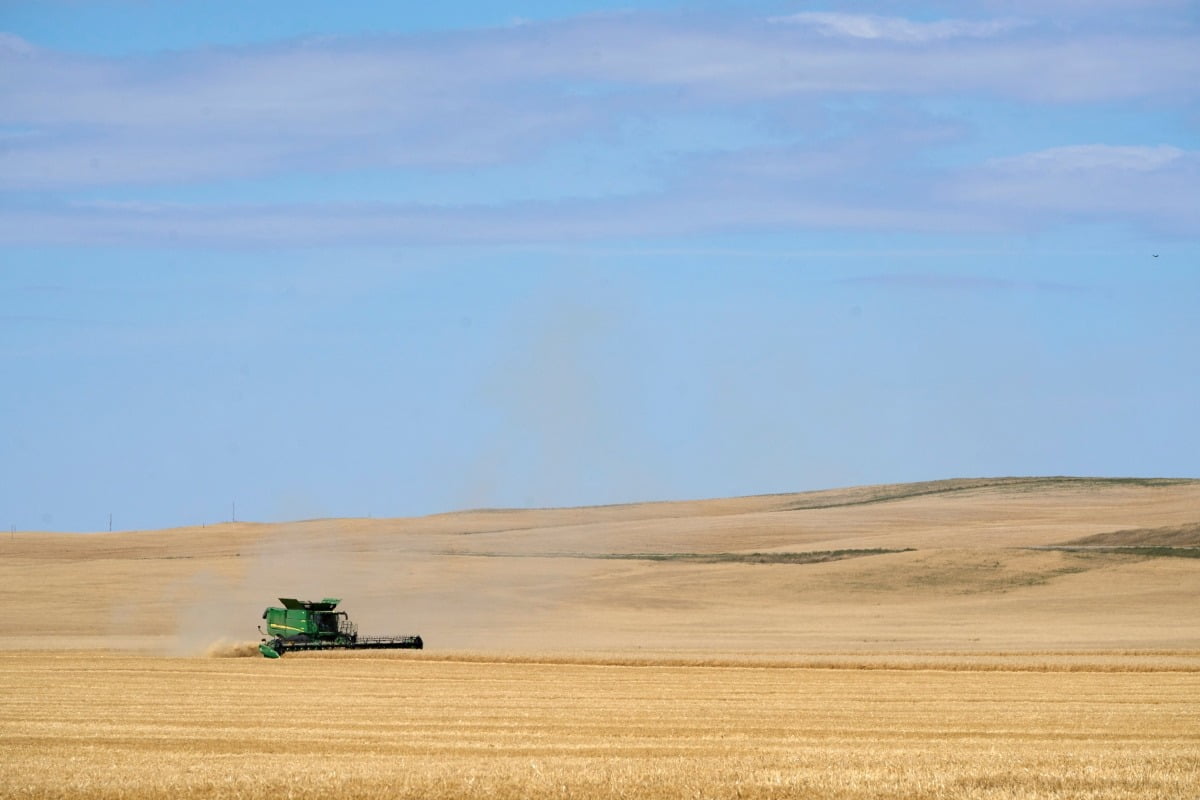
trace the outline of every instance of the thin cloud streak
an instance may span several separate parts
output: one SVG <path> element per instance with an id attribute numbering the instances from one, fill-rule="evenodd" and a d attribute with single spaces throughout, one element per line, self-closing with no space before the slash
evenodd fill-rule
<path id="1" fill-rule="evenodd" d="M 1172 146 L 1136 147 L 1082 145 L 1050 149 L 992 161 L 963 173 L 942 187 L 941 193 L 947 204 L 961 203 L 985 213 L 990 209 L 1022 228 L 1039 228 L 1051 223 L 1113 221 L 1138 224 L 1150 230 L 1173 236 L 1195 236 L 1200 234 L 1200 152 L 1181 150 Z"/>
<path id="2" fill-rule="evenodd" d="M 1184 150 L 1168 145 L 1146 146 L 1113 146 L 1098 144 L 1057 147 L 1009 158 L 993 159 L 985 165 L 998 170 L 1036 172 L 1052 171 L 1058 173 L 1100 169 L 1131 170 L 1142 172 L 1158 170 L 1186 157 Z"/>
<path id="3" fill-rule="evenodd" d="M 367 242 L 401 244 L 526 244 L 631 237 L 653 238 L 731 232 L 810 229 L 959 233 L 1036 231 L 1064 222 L 1107 220 L 1130 222 L 1170 235 L 1196 235 L 1200 230 L 1200 153 L 1152 148 L 1109 148 L 1089 144 L 1068 152 L 1085 154 L 1063 171 L 1029 169 L 1049 155 L 1044 150 L 950 173 L 934 173 L 923 182 L 905 184 L 885 198 L 875 189 L 886 167 L 870 160 L 842 164 L 836 186 L 786 172 L 787 152 L 767 151 L 748 173 L 736 166 L 744 157 L 719 160 L 663 193 L 587 200 L 445 207 L 382 203 L 200 206 L 181 204 L 81 204 L 14 210 L 0 219 L 0 242 L 114 245 L 201 245 L 268 246 Z M 782 180 L 764 180 L 773 158 L 779 161 Z"/>
<path id="4" fill-rule="evenodd" d="M 810 27 L 827 36 L 916 43 L 926 43 L 959 38 L 986 38 L 995 36 L 1027 24 L 1017 20 L 989 20 L 980 22 L 965 20 L 940 20 L 932 22 L 917 22 L 902 18 L 875 15 L 820 12 L 803 12 L 771 19 L 776 22 Z"/>
<path id="5" fill-rule="evenodd" d="M 1195 105 L 1200 93 L 1200 36 L 1184 25 L 1177 34 L 1056 30 L 1040 18 L 952 16 L 930 22 L 873 14 L 804 12 L 770 20 L 627 14 L 417 36 L 342 37 L 120 58 L 89 57 L 49 51 L 7 34 L 0 42 L 0 242 L 12 244 L 247 246 L 377 243 L 535 244 L 741 232 L 816 230 L 945 233 L 1029 232 L 1082 222 L 1117 223 L 1164 235 L 1189 236 L 1200 230 L 1200 156 L 1182 143 L 1079 142 L 999 153 L 975 150 L 974 162 L 935 167 L 942 149 L 981 138 L 968 116 L 922 110 L 920 100 L 951 104 L 960 96 L 1026 108 L 1114 109 L 1131 100 L 1138 110 Z M 483 167 L 507 167 L 509 187 L 545 165 L 547 152 L 583 142 L 617 158 L 630 173 L 660 175 L 656 190 L 635 194 L 573 192 L 571 179 L 551 183 L 538 201 L 502 202 L 484 178 L 442 204 L 396 199 L 421 196 L 421 179 L 480 175 Z M 381 202 L 328 202 L 319 191 L 321 177 L 372 172 L 414 187 L 409 192 L 380 190 Z M 298 179 L 319 202 L 224 201 L 220 181 L 268 184 L 276 178 Z M 683 153 L 655 128 L 687 127 L 695 120 L 718 127 L 736 119 L 740 128 Z M 162 202 L 188 196 L 187 187 L 207 187 L 215 202 Z M 591 180 L 583 169 L 573 185 Z"/>
<path id="6" fill-rule="evenodd" d="M 417 37 L 338 38 L 119 59 L 84 57 L 42 50 L 10 36 L 0 52 L 0 123 L 21 131 L 0 148 L 0 188 L 43 189 L 214 179 L 226 177 L 376 167 L 454 169 L 521 161 L 552 145 L 586 134 L 612 135 L 624 119 L 694 110 L 729 113 L 752 102 L 765 109 L 845 95 L 890 93 L 915 96 L 970 92 L 1041 103 L 1112 102 L 1131 98 L 1151 102 L 1200 95 L 1200 38 L 1186 32 L 1173 36 L 1064 35 L 1021 28 L 1003 20 L 916 22 L 895 18 L 812 14 L 825 26 L 764 21 L 711 22 L 628 15 Z M 835 38 L 820 32 L 830 26 L 859 33 Z"/>
<path id="7" fill-rule="evenodd" d="M 1091 286 L 1050 281 L 1025 281 L 973 275 L 898 273 L 854 277 L 840 280 L 835 282 L 842 285 L 875 286 L 891 289 L 934 290 L 983 292 L 1037 291 L 1041 292 L 1072 293 L 1091 291 Z"/>

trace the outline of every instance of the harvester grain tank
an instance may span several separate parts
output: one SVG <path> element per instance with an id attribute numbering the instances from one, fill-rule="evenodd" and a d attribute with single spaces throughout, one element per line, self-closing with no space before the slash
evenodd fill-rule
<path id="1" fill-rule="evenodd" d="M 287 652 L 339 649 L 423 649 L 423 639 L 419 636 L 359 636 L 356 623 L 351 622 L 345 612 L 335 610 L 340 602 L 340 598 L 325 598 L 319 602 L 280 598 L 281 607 L 267 607 L 261 616 L 266 622 L 266 630 L 259 628 L 264 637 L 259 646 L 260 653 L 269 658 L 277 658 Z"/>

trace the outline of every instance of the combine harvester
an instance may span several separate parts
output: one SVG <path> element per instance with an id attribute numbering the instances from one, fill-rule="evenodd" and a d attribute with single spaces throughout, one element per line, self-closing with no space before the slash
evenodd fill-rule
<path id="1" fill-rule="evenodd" d="M 340 598 L 325 598 L 319 602 L 302 601 L 289 598 L 280 598 L 281 607 L 269 607 L 264 610 L 262 618 L 268 622 L 266 631 L 259 627 L 264 636 L 258 650 L 267 658 L 278 658 L 286 652 L 340 649 L 423 649 L 423 641 L 420 636 L 368 637 L 359 636 L 356 624 L 349 620 L 346 613 L 334 610 L 340 602 Z"/>

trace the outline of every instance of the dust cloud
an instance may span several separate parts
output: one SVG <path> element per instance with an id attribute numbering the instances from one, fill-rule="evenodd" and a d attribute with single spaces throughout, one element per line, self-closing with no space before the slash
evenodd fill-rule
<path id="1" fill-rule="evenodd" d="M 510 331 L 513 346 L 498 358 L 495 369 L 481 379 L 480 391 L 500 423 L 478 444 L 478 455 L 460 470 L 464 477 L 463 507 L 538 507 L 612 503 L 644 499 L 657 476 L 644 468 L 646 419 L 645 376 L 637 372 L 635 353 L 647 345 L 637 331 L 635 308 L 629 299 L 598 277 L 586 286 L 587 294 L 551 287 L 538 294 L 513 320 Z"/>
<path id="2" fill-rule="evenodd" d="M 336 596 L 362 636 L 422 635 L 427 648 L 462 650 L 519 649 L 536 637 L 539 614 L 570 593 L 571 587 L 556 581 L 541 559 L 483 557 L 465 554 L 454 544 L 464 536 L 459 533 L 426 528 L 422 520 L 347 520 L 308 521 L 271 527 L 252 542 L 242 542 L 236 570 L 223 568 L 231 559 L 223 559 L 165 587 L 153 604 L 167 610 L 169 644 L 163 649 L 171 655 L 225 657 L 256 654 L 264 608 L 287 596 L 308 601 Z M 126 620 L 134 611 L 125 607 L 118 617 Z"/>
<path id="3" fill-rule="evenodd" d="M 257 642 L 250 641 L 244 642 L 227 642 L 219 639 L 207 648 L 204 655 L 210 658 L 229 658 L 260 657 L 260 653 Z"/>
<path id="4" fill-rule="evenodd" d="M 257 616 L 249 604 L 243 587 L 238 587 L 238 580 L 211 570 L 202 570 L 168 590 L 168 607 L 174 609 L 175 621 L 173 634 L 168 650 L 171 655 L 180 656 L 204 655 L 218 645 L 245 640 L 254 631 L 245 624 Z"/>
<path id="5" fill-rule="evenodd" d="M 543 559 L 490 558 L 458 552 L 463 541 L 473 551 L 474 541 L 423 520 L 316 519 L 274 526 L 239 547 L 242 557 L 238 571 L 206 570 L 169 588 L 163 600 L 174 612 L 171 653 L 197 655 L 228 649 L 257 636 L 263 610 L 283 596 L 311 600 L 337 596 L 362 635 L 421 635 L 429 648 L 474 650 L 517 649 L 550 639 L 541 623 L 579 588 Z M 631 424 L 644 417 L 636 375 L 629 373 L 627 354 L 639 341 L 627 329 L 632 309 L 613 287 L 596 283 L 586 296 L 550 288 L 538 294 L 512 324 L 514 346 L 500 357 L 495 372 L 482 378 L 480 391 L 493 402 L 500 424 L 459 471 L 465 483 L 447 491 L 464 501 L 457 507 L 558 505 L 629 500 L 645 492 L 650 477 L 642 474 Z M 304 509 L 316 505 L 307 497 Z"/>

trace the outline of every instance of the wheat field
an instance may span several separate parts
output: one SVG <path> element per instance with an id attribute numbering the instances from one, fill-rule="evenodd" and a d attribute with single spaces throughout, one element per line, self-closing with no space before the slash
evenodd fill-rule
<path id="1" fill-rule="evenodd" d="M 4 762 L 0 794 L 13 798 L 135 798 L 169 796 L 267 798 L 637 797 L 1018 798 L 1194 798 L 1200 784 L 1199 673 L 813 669 L 807 667 L 627 666 L 538 662 L 441 661 L 416 658 L 177 659 L 71 653 L 47 654 L 0 654 Z"/>
<path id="2" fill-rule="evenodd" d="M 1200 482 L 1078 479 L 1003 479 L 952 481 L 722 500 L 536 511 L 485 510 L 406 520 L 330 520 L 89 535 L 16 532 L 0 545 L 7 623 L 0 634 L 0 796 L 19 798 L 245 797 L 250 798 L 455 797 L 1200 798 Z M 340 595 L 365 633 L 423 635 L 426 651 L 290 654 L 272 661 L 254 655 L 259 614 L 275 597 Z"/>

